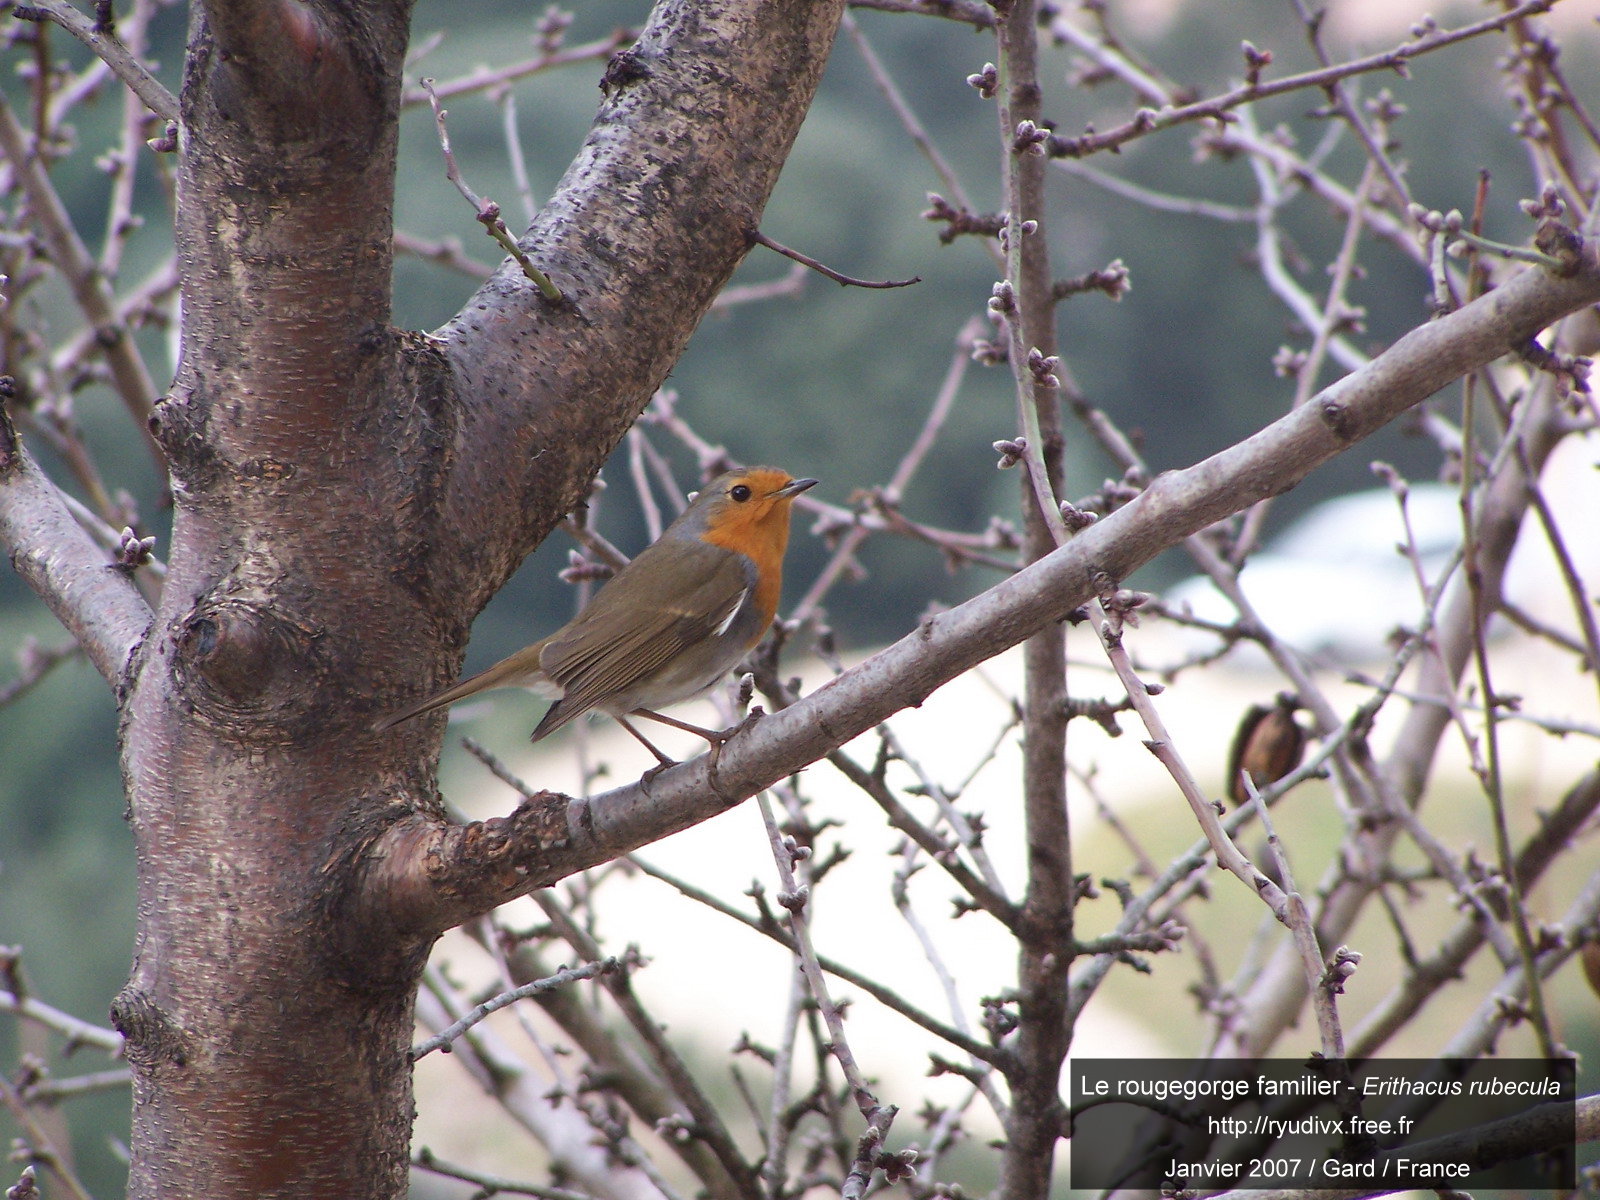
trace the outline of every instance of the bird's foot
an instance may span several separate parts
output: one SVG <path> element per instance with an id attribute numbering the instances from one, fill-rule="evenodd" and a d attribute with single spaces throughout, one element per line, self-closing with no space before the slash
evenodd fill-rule
<path id="1" fill-rule="evenodd" d="M 648 709 L 636 709 L 630 716 L 641 716 L 702 737 L 709 745 L 708 774 L 715 790 L 717 783 L 717 769 L 723 747 L 740 733 L 763 717 L 766 712 L 759 706 L 754 706 L 738 724 L 722 730 L 713 730 L 676 719 Z M 666 767 L 677 764 L 649 741 L 630 723 L 621 717 L 616 719 L 658 758 L 660 765 L 645 773 L 641 780 L 645 785 Z"/>
<path id="2" fill-rule="evenodd" d="M 658 765 L 646 771 L 641 777 L 640 782 L 642 787 L 648 795 L 650 781 L 669 767 L 677 765 L 677 761 L 665 754 L 647 738 L 627 719 L 619 715 L 615 718 L 621 726 L 633 736 L 657 758 Z"/>
<path id="3" fill-rule="evenodd" d="M 677 765 L 676 761 L 669 758 L 663 758 L 657 765 L 644 771 L 639 780 L 640 787 L 648 796 L 650 792 L 650 785 L 655 778 L 670 767 Z"/>
<path id="4" fill-rule="evenodd" d="M 714 792 L 720 794 L 720 781 L 718 775 L 720 756 L 725 745 L 746 729 L 759 721 L 766 714 L 760 706 L 754 706 L 740 722 L 730 728 L 720 731 L 708 738 L 710 749 L 708 756 L 708 779 Z"/>

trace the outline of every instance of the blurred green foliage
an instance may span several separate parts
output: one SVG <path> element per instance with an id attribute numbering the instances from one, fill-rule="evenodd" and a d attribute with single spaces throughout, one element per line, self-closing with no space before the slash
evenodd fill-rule
<path id="1" fill-rule="evenodd" d="M 848 34 L 841 33 L 823 89 L 763 220 L 766 234 L 859 278 L 923 277 L 920 285 L 893 291 L 845 289 L 812 275 L 800 295 L 733 309 L 706 321 L 668 382 L 691 424 L 742 461 L 772 461 L 823 480 L 818 494 L 835 503 L 888 478 L 938 390 L 961 325 L 983 311 L 996 268 L 975 238 L 941 246 L 937 226 L 919 219 L 928 192 L 946 190 L 885 106 Z M 1250 265 L 1254 227 L 1151 212 L 1063 173 L 1052 178 L 1049 235 L 1059 275 L 1080 274 L 1120 257 L 1132 271 L 1132 292 L 1118 305 L 1094 293 L 1061 306 L 1063 360 L 1090 399 L 1136 435 L 1157 469 L 1187 465 L 1253 431 L 1282 411 L 1292 390 L 1271 368 L 1279 346 L 1306 344 Z M 131 845 L 123 823 L 110 694 L 80 658 L 0 715 L 0 943 L 22 945 L 27 975 L 41 998 L 99 1022 L 127 971 L 134 912 Z M 1409 82 L 1390 75 L 1356 83 L 1364 97 L 1388 87 L 1410 108 L 1399 130 L 1417 197 L 1436 207 L 1469 209 L 1480 168 L 1493 172 L 1489 233 L 1517 242 L 1527 235 L 1515 202 L 1533 191 L 1493 74 L 1498 45 L 1483 41 L 1413 65 Z M 963 81 L 995 54 L 989 37 L 947 21 L 860 11 L 855 18 L 980 209 L 998 204 L 995 109 Z M 974 365 L 941 438 L 904 502 L 909 516 L 936 525 L 980 531 L 994 514 L 1012 515 L 1018 475 L 995 472 L 990 442 L 1017 433 L 1008 372 Z M 1288 6 L 1185 4 L 1156 36 L 1123 30 L 1164 71 L 1206 93 L 1239 77 L 1241 36 L 1275 52 L 1274 75 L 1316 65 Z M 927 605 L 957 602 L 993 579 L 979 570 L 952 576 L 926 547 L 877 539 L 861 555 L 869 575 L 835 590 L 829 614 L 845 646 L 868 647 L 904 632 Z M 596 110 L 601 63 L 589 62 L 516 83 L 517 125 L 535 201 L 551 193 Z M 416 44 L 442 30 L 442 42 L 407 73 L 446 79 L 529 52 L 537 5 L 420 3 L 415 13 Z M 485 265 L 499 258 L 444 175 L 431 115 L 423 104 L 403 115 L 397 227 L 423 239 L 456 238 Z M 467 666 L 481 667 L 555 624 L 571 608 L 570 590 L 553 579 L 568 550 L 560 534 L 539 550 L 479 621 Z M 1254 188 L 1245 164 L 1193 158 L 1194 126 L 1151 137 L 1097 163 L 1154 190 L 1248 205 Z M 164 553 L 167 518 L 155 478 L 121 408 L 93 385 L 77 395 L 77 415 L 108 479 L 130 492 Z M 474 189 L 500 201 L 514 228 L 523 212 L 505 150 L 502 111 L 492 98 L 474 94 L 448 102 L 454 151 Z M 93 160 L 112 144 L 120 104 L 105 94 L 70 117 L 79 147 L 52 174 L 86 232 L 102 228 L 108 180 Z M 1362 343 L 1376 349 L 1424 317 L 1425 277 L 1389 249 L 1374 250 L 1352 295 L 1368 311 Z M 1314 499 L 1369 484 L 1368 462 L 1382 457 L 1421 477 L 1436 469 L 1431 448 L 1396 427 L 1322 471 L 1276 513 L 1284 521 Z M 444 323 L 472 294 L 471 279 L 401 255 L 396 266 L 394 320 L 426 330 Z M 1057 47 L 1042 62 L 1050 110 L 1064 133 L 1125 121 L 1134 108 L 1120 87 L 1073 91 L 1063 84 L 1073 57 Z M 109 1139 L 125 1135 L 125 1097 L 115 1094 L 74 1107 L 85 1178 L 104 1195 L 120 1186 Z M 53 645 L 66 637 L 11 571 L 0 572 L 0 682 L 26 636 Z M 1343 226 L 1303 196 L 1288 207 L 1304 285 L 1316 295 Z M 169 252 L 170 205 L 147 160 L 140 164 L 145 227 L 131 240 L 123 275 L 139 279 Z M 644 21 L 645 3 L 591 0 L 574 8 L 570 44 Z M 1303 93 L 1261 106 L 1262 127 L 1279 122 L 1303 145 L 1324 136 L 1319 94 Z M 601 516 L 608 535 L 631 552 L 643 542 L 623 468 L 613 465 Z M 178 90 L 184 13 L 170 9 L 155 26 L 162 79 Z M 47 337 L 68 335 L 77 321 L 59 286 L 29 295 Z M 1109 468 L 1074 435 L 1068 494 L 1093 493 Z M 788 262 L 757 248 L 735 282 L 773 281 Z M 826 553 L 803 535 L 792 550 L 791 580 L 807 580 Z M 0 86 L 20 101 L 25 54 L 7 50 Z M 170 376 L 172 361 L 163 337 L 142 334 L 154 367 Z M 0 1056 L 15 1063 L 15 1024 L 0 1020 Z M 55 29 L 50 44 L 81 65 L 84 55 Z M 652 434 L 690 480 L 693 462 Z M 1145 582 L 1167 579 L 1182 566 L 1157 564 Z"/>

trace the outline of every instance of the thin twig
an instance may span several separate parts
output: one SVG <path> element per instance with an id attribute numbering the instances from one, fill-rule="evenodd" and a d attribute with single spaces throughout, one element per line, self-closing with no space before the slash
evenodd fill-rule
<path id="1" fill-rule="evenodd" d="M 437 1034 L 412 1047 L 410 1054 L 414 1062 L 436 1049 L 449 1053 L 453 1043 L 472 1027 L 493 1013 L 516 1002 L 565 985 L 617 971 L 622 967 L 622 961 L 614 956 L 573 968 L 566 968 L 552 975 L 506 991 L 478 1005 L 458 1020 Z"/>
<path id="2" fill-rule="evenodd" d="M 735 307 L 774 299 L 798 296 L 803 292 L 807 269 L 804 263 L 794 263 L 784 275 L 768 282 L 733 285 L 724 288 L 713 302 L 709 313 L 718 314 Z"/>
<path id="3" fill-rule="evenodd" d="M 923 1029 L 973 1057 L 993 1065 L 1002 1057 L 993 1047 L 966 1035 L 960 1030 L 915 1007 L 901 996 L 865 974 L 825 955 L 818 955 L 818 961 L 824 971 L 863 991 L 881 1004 Z M 796 947 L 791 936 L 764 919 L 744 913 L 705 890 L 634 855 L 628 859 L 647 875 L 675 889 L 685 897 L 766 937 L 793 953 Z"/>
<path id="4" fill-rule="evenodd" d="M 500 207 L 496 202 L 479 197 L 464 180 L 451 148 L 446 121 L 447 111 L 441 107 L 431 79 L 420 81 L 427 92 L 433 111 L 442 151 L 446 164 L 446 176 L 474 209 L 476 218 L 494 240 L 498 242 L 518 264 L 525 276 L 536 285 L 546 301 L 555 304 L 563 302 L 562 293 L 544 272 L 536 266 L 523 250 L 502 219 Z"/>
<path id="5" fill-rule="evenodd" d="M 15 6 L 12 13 L 19 19 L 38 19 L 32 14 L 42 14 L 62 27 L 89 48 L 155 114 L 165 120 L 175 122 L 180 119 L 180 108 L 177 98 L 161 84 L 115 34 L 102 29 L 66 0 L 30 0 L 26 6 Z"/>
<path id="6" fill-rule="evenodd" d="M 23 1019 L 31 1021 L 64 1037 L 69 1047 L 90 1046 L 120 1056 L 125 1045 L 122 1035 L 111 1029 L 93 1025 L 31 997 L 19 998 L 11 991 L 0 991 L 0 1011 L 10 1012 Z"/>
<path id="7" fill-rule="evenodd" d="M 535 1197 L 539 1200 L 596 1200 L 588 1193 L 568 1189 L 517 1181 L 503 1176 L 492 1175 L 447 1162 L 426 1147 L 419 1147 L 412 1159 L 412 1168 L 475 1185 L 480 1189 L 478 1194 L 485 1197 L 501 1194 L 525 1195 Z"/>
<path id="8" fill-rule="evenodd" d="M 920 276 L 898 281 L 869 281 L 847 276 L 832 269 L 811 257 L 778 243 L 757 229 L 749 235 L 752 243 L 761 245 L 806 266 L 843 286 L 853 286 L 870 289 L 888 289 L 905 287 L 922 281 Z"/>
<path id="9" fill-rule="evenodd" d="M 20 699 L 46 678 L 55 667 L 81 653 L 81 648 L 76 641 L 70 641 L 51 648 L 42 647 L 30 636 L 16 653 L 20 668 L 18 676 L 0 686 L 0 708 Z"/>
<path id="10" fill-rule="evenodd" d="M 972 0 L 850 0 L 851 7 L 889 12 L 933 16 L 968 24 L 980 29 L 992 28 L 995 20 L 992 6 Z"/>
<path id="11" fill-rule="evenodd" d="M 1282 887 L 1288 897 L 1286 923 L 1300 953 L 1306 973 L 1324 1059 L 1341 1061 L 1345 1056 L 1345 1042 L 1334 995 L 1341 992 L 1345 974 L 1334 974 L 1319 944 L 1309 911 L 1296 886 L 1289 861 L 1253 777 L 1248 770 L 1240 773 L 1245 790 L 1267 835 L 1269 851 Z M 1347 951 L 1344 962 L 1353 970 Z"/>
<path id="12" fill-rule="evenodd" d="M 868 1085 L 848 1041 L 841 1012 L 830 996 L 811 938 L 809 921 L 806 912 L 810 897 L 810 887 L 800 885 L 794 866 L 808 857 L 808 848 L 800 846 L 779 828 L 767 792 L 761 792 L 757 800 L 782 885 L 777 901 L 787 910 L 797 958 L 809 984 L 812 997 L 827 1027 L 829 1038 L 828 1051 L 843 1073 L 857 1107 L 868 1126 L 868 1136 L 881 1146 L 898 1109 L 880 1103 Z"/>
<path id="13" fill-rule="evenodd" d="M 407 254 L 446 268 L 478 281 L 488 279 L 493 273 L 493 267 L 479 262 L 466 255 L 459 239 L 450 237 L 431 242 L 399 230 L 394 233 L 394 247 L 397 253 Z"/>
<path id="14" fill-rule="evenodd" d="M 64 1192 L 75 1200 L 92 1200 L 90 1194 L 78 1178 L 68 1157 L 58 1150 L 30 1107 L 4 1075 L 0 1073 L 0 1102 L 9 1110 L 23 1133 L 25 1158 L 46 1167 L 61 1186 Z"/>
<path id="15" fill-rule="evenodd" d="M 896 466 L 882 492 L 883 502 L 892 505 L 898 503 L 938 439 L 965 378 L 971 362 L 971 346 L 982 327 L 977 318 L 971 318 L 957 335 L 951 358 L 941 385 L 915 438 Z M 855 560 L 855 553 L 868 536 L 869 530 L 858 521 L 844 532 L 830 559 L 792 611 L 793 620 L 803 621 L 812 616 L 832 588 Z"/>
<path id="16" fill-rule="evenodd" d="M 106 280 L 102 278 L 30 138 L 16 119 L 11 106 L 0 97 L 0 154 L 7 159 L 28 198 L 29 212 L 56 268 L 61 272 L 87 322 L 97 330 L 118 396 L 132 415 L 145 445 L 157 465 L 165 462 L 148 424 L 157 390 L 137 346 L 119 320 L 117 303 Z"/>
<path id="17" fill-rule="evenodd" d="M 589 61 L 602 61 L 638 37 L 636 32 L 619 26 L 605 37 L 580 45 L 564 48 L 507 66 L 496 68 L 480 67 L 459 78 L 442 82 L 424 81 L 420 88 L 406 91 L 401 99 L 405 108 L 420 105 L 435 96 L 440 100 L 448 100 L 460 95 L 495 89 L 556 67 Z"/>
<path id="18" fill-rule="evenodd" d="M 1442 30 L 1377 54 L 1269 82 L 1248 83 L 1210 99 L 1157 110 L 1144 108 L 1129 121 L 1103 133 L 1089 132 L 1076 138 L 1056 134 L 1050 140 L 1051 154 L 1076 158 L 1116 148 L 1145 134 L 1204 119 L 1222 120 L 1237 106 L 1299 90 L 1325 88 L 1357 75 L 1379 71 L 1403 69 L 1410 60 L 1443 47 L 1506 28 L 1513 23 L 1547 12 L 1557 0 L 1527 0 L 1499 15 L 1452 30 Z"/>

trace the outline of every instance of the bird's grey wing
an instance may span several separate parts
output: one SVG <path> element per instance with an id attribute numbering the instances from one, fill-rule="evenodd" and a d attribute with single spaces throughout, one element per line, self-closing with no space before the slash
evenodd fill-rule
<path id="1" fill-rule="evenodd" d="M 631 570 L 644 562 L 646 551 L 611 581 L 572 623 L 548 640 L 540 660 L 547 675 L 563 688 L 562 697 L 534 732 L 534 741 L 608 699 L 656 675 L 679 656 L 712 639 L 727 636 L 741 610 L 749 604 L 754 588 L 754 567 L 748 558 L 697 541 L 676 544 L 679 578 L 688 570 L 694 584 L 669 597 L 651 583 L 651 573 Z"/>

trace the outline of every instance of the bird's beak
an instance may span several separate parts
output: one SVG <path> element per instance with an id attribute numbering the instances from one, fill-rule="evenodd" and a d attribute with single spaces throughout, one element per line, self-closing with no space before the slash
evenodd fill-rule
<path id="1" fill-rule="evenodd" d="M 810 478 L 806 478 L 792 481 L 772 494 L 776 497 L 793 497 L 817 484 L 818 480 Z"/>

